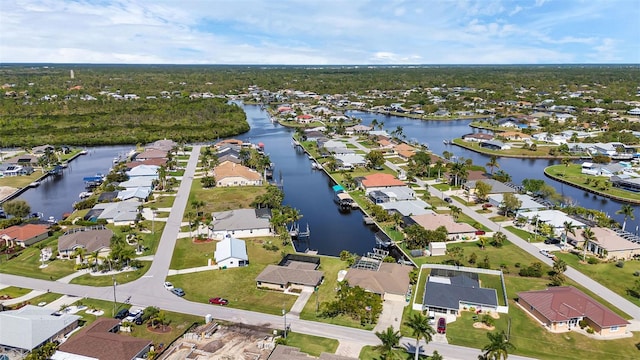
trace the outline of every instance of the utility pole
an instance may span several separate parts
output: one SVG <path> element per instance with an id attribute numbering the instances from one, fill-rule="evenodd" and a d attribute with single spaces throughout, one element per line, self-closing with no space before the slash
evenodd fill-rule
<path id="1" fill-rule="evenodd" d="M 117 302 L 116 299 L 116 286 L 117 284 L 115 279 L 115 275 L 112 275 L 113 285 L 113 291 L 114 299 L 113 308 L 113 312 L 112 316 L 115 316 L 116 312 L 116 306 Z"/>
<path id="2" fill-rule="evenodd" d="M 286 315 L 285 304 L 283 303 L 282 313 L 284 318 L 284 339 L 286 339 L 287 335 L 287 326 Z"/>

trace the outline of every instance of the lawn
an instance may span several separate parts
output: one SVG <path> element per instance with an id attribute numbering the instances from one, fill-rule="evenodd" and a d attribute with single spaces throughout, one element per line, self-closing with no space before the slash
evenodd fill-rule
<path id="1" fill-rule="evenodd" d="M 324 271 L 324 281 L 318 290 L 316 294 L 312 295 L 310 299 L 306 304 L 300 315 L 301 319 L 357 328 L 363 328 L 369 330 L 374 327 L 370 325 L 362 327 L 359 321 L 354 320 L 349 317 L 340 316 L 333 318 L 320 317 L 316 311 L 316 304 L 335 300 L 335 290 L 338 286 L 337 276 L 339 271 L 348 267 L 346 262 L 334 257 L 321 257 L 321 262 L 319 270 Z"/>
<path id="2" fill-rule="evenodd" d="M 183 334 L 193 325 L 203 323 L 204 318 L 197 316 L 184 314 L 166 311 L 165 312 L 167 321 L 170 323 L 166 326 L 172 330 L 170 332 L 161 334 L 149 331 L 145 324 L 139 326 L 133 325 L 130 335 L 137 338 L 142 338 L 151 340 L 155 346 L 162 344 L 166 347 Z M 119 333 L 125 335 L 127 333 Z"/>
<path id="3" fill-rule="evenodd" d="M 63 296 L 62 294 L 54 293 L 48 292 L 50 293 L 45 293 L 43 294 L 28 300 L 27 302 L 28 304 L 37 305 L 43 302 L 46 303 L 50 303 L 54 301 Z"/>
<path id="4" fill-rule="evenodd" d="M 158 209 L 161 208 L 167 208 L 172 207 L 175 200 L 175 196 L 161 196 L 157 194 L 154 194 L 154 200 L 149 202 L 145 203 L 145 207 Z"/>
<path id="5" fill-rule="evenodd" d="M 106 286 L 112 286 L 114 280 L 113 276 L 108 275 L 98 276 L 94 276 L 90 274 L 86 274 L 79 277 L 72 279 L 70 283 L 73 284 L 95 286 L 99 287 Z M 136 280 L 145 274 L 149 268 L 151 263 L 149 262 L 141 262 L 142 267 L 141 267 L 134 271 L 124 272 L 115 275 L 115 280 L 117 284 L 122 284 L 130 282 Z"/>
<path id="6" fill-rule="evenodd" d="M 74 261 L 56 259 L 48 262 L 48 266 L 42 269 L 38 268 L 41 264 L 40 260 L 40 250 L 35 247 L 28 247 L 22 251 L 18 256 L 7 261 L 4 256 L 0 256 L 0 272 L 5 273 L 47 280 L 56 280 L 71 274 L 74 272 Z M 47 247 L 52 247 L 55 253 L 57 249 L 57 237 L 53 237 L 41 242 L 42 246 Z"/>
<path id="7" fill-rule="evenodd" d="M 281 242 L 276 238 L 256 238 L 254 239 L 245 239 L 250 266 L 221 270 L 215 270 L 172 276 L 168 278 L 175 286 L 183 288 L 186 293 L 185 298 L 193 301 L 206 303 L 210 297 L 216 296 L 227 298 L 230 302 L 228 306 L 248 310 L 278 315 L 282 312 L 283 305 L 289 310 L 297 297 L 278 292 L 258 289 L 255 280 L 258 274 L 269 264 L 276 264 L 281 260 L 283 252 L 293 253 L 291 245 L 283 247 Z M 280 248 L 276 251 L 269 251 L 263 248 L 262 244 L 271 241 Z"/>
<path id="8" fill-rule="evenodd" d="M 170 269 L 183 269 L 203 266 L 207 266 L 207 259 L 213 258 L 213 255 L 216 247 L 217 241 L 215 241 L 204 243 L 194 243 L 190 237 L 177 240 L 174 250 L 170 267 Z"/>
<path id="9" fill-rule="evenodd" d="M 570 266 L 588 276 L 623 297 L 640 307 L 640 299 L 633 297 L 627 293 L 627 289 L 631 287 L 638 278 L 632 274 L 640 270 L 640 261 L 625 261 L 623 268 L 616 267 L 616 262 L 602 262 L 595 264 L 581 263 L 581 256 L 577 254 L 557 252 L 552 253 L 562 259 Z"/>
<path id="10" fill-rule="evenodd" d="M 43 175 L 41 171 L 36 171 L 30 175 L 16 176 L 10 176 L 0 177 L 0 186 L 5 186 L 15 188 L 22 188 L 30 184 Z"/>
<path id="11" fill-rule="evenodd" d="M 493 150 L 481 147 L 479 143 L 473 142 L 468 142 L 461 139 L 454 139 L 453 142 L 457 145 L 483 154 L 500 156 L 505 157 L 521 157 L 525 158 L 532 157 L 553 158 L 554 157 L 549 155 L 549 150 L 558 146 L 537 146 L 537 150 L 533 151 L 516 146 L 506 150 Z M 555 157 L 559 158 L 566 157 L 566 155 L 559 154 Z"/>
<path id="12" fill-rule="evenodd" d="M 545 169 L 545 173 L 555 178 L 559 178 L 563 181 L 566 181 L 577 186 L 589 189 L 592 191 L 603 194 L 607 194 L 619 198 L 635 202 L 636 203 L 640 202 L 640 194 L 625 190 L 615 187 L 611 187 L 604 189 L 596 184 L 593 180 L 599 180 L 598 183 L 601 184 L 604 182 L 609 183 L 609 178 L 587 175 L 581 173 L 581 164 L 570 164 L 568 167 L 563 165 L 556 165 L 550 166 Z M 586 179 L 591 179 L 590 183 L 586 185 Z"/>
<path id="13" fill-rule="evenodd" d="M 87 298 L 83 298 L 71 303 L 66 305 L 79 305 L 81 304 L 86 306 L 90 309 L 93 308 L 104 311 L 103 317 L 112 317 L 115 315 L 114 310 L 114 305 L 113 301 L 107 301 Z M 83 320 L 89 324 L 96 320 L 99 316 L 88 314 L 84 311 L 81 311 L 75 314 L 81 316 Z M 115 313 L 122 308 L 130 308 L 130 306 L 122 303 L 116 303 Z"/>
<path id="14" fill-rule="evenodd" d="M 266 186 L 255 186 L 227 187 L 204 189 L 199 181 L 193 181 L 186 212 L 192 211 L 191 203 L 195 200 L 202 201 L 206 204 L 198 210 L 208 213 L 245 208 L 250 208 L 252 203 L 256 197 L 260 196 L 266 192 Z"/>
<path id="15" fill-rule="evenodd" d="M 517 236 L 524 240 L 526 240 L 530 242 L 541 242 L 545 239 L 544 238 L 543 236 L 538 236 L 523 229 L 513 226 L 507 226 L 503 229 L 507 230 Z"/>
<path id="16" fill-rule="evenodd" d="M 3 289 L 0 289 L 0 297 L 8 296 L 11 299 L 17 298 L 27 294 L 31 292 L 32 290 L 30 289 L 11 286 Z"/>
<path id="17" fill-rule="evenodd" d="M 299 348 L 303 352 L 317 357 L 323 352 L 334 354 L 338 347 L 339 343 L 337 340 L 333 339 L 309 335 L 302 334 L 294 332 L 287 333 L 286 345 Z"/>
<path id="18" fill-rule="evenodd" d="M 619 340 L 597 341 L 590 340 L 584 336 L 573 332 L 562 334 L 552 334 L 543 328 L 516 305 L 514 299 L 520 291 L 543 289 L 547 287 L 546 279 L 524 278 L 513 276 L 505 277 L 509 299 L 510 310 L 508 315 L 502 314 L 500 318 L 495 322 L 497 330 L 507 331 L 509 318 L 511 322 L 511 342 L 517 347 L 513 354 L 528 356 L 543 359 L 574 359 L 578 358 L 589 359 L 602 358 L 631 359 L 638 354 L 633 344 L 640 340 L 640 333 L 633 337 Z M 489 342 L 486 336 L 487 330 L 473 328 L 473 314 L 469 312 L 462 312 L 462 316 L 452 323 L 448 324 L 447 338 L 451 344 L 473 347 L 480 349 Z"/>

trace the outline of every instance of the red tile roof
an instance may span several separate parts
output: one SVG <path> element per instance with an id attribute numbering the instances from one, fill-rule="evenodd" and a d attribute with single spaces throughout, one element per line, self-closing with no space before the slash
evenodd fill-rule
<path id="1" fill-rule="evenodd" d="M 623 326 L 629 324 L 626 320 L 621 317 L 581 291 L 573 287 L 554 287 L 544 290 L 523 292 L 518 293 L 518 297 L 531 305 L 546 318 L 553 322 L 566 321 L 571 318 L 582 317 L 588 318 L 593 322 L 602 328 L 606 328 L 614 326 Z"/>
<path id="2" fill-rule="evenodd" d="M 33 238 L 48 232 L 49 226 L 41 224 L 27 224 L 25 225 L 17 226 L 12 226 L 6 229 L 0 230 L 0 236 L 5 235 L 12 239 L 20 241 L 25 241 Z"/>
<path id="3" fill-rule="evenodd" d="M 374 187 L 397 186 L 405 186 L 406 184 L 402 181 L 397 179 L 392 175 L 385 173 L 377 173 L 366 176 L 362 181 L 363 186 L 367 188 Z"/>
<path id="4" fill-rule="evenodd" d="M 129 336 L 116 334 L 109 331 L 118 325 L 120 321 L 116 319 L 104 318 L 100 318 L 73 336 L 59 347 L 60 351 L 96 358 L 103 360 L 126 360 L 133 359 L 140 352 L 151 344 L 151 340 L 142 339 Z"/>

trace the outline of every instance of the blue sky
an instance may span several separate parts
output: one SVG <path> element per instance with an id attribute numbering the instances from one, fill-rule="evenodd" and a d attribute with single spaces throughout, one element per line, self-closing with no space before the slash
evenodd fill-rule
<path id="1" fill-rule="evenodd" d="M 115 0 L 111 1 L 69 0 L 0 0 L 0 62 L 207 64 L 469 64 L 628 63 L 640 63 L 640 0 L 337 0 Z"/>

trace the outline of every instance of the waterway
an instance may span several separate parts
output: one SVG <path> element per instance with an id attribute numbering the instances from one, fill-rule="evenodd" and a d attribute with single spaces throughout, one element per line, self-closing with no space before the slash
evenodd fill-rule
<path id="1" fill-rule="evenodd" d="M 490 157 L 453 145 L 444 145 L 443 140 L 457 138 L 465 134 L 484 130 L 473 129 L 468 126 L 471 120 L 430 121 L 419 120 L 403 117 L 358 111 L 348 111 L 347 115 L 362 119 L 362 124 L 369 126 L 374 119 L 379 123 L 384 121 L 384 129 L 390 132 L 401 126 L 408 140 L 426 143 L 435 154 L 442 155 L 445 150 L 460 158 L 472 159 L 474 164 L 485 166 Z M 512 176 L 513 183 L 520 184 L 524 178 L 542 179 L 548 184 L 554 187 L 557 191 L 583 207 L 597 209 L 606 212 L 612 218 L 622 224 L 624 218 L 614 213 L 621 208 L 622 203 L 566 185 L 546 177 L 543 172 L 545 167 L 559 163 L 559 160 L 536 159 L 498 158 L 499 168 Z M 640 207 L 634 205 L 636 220 L 628 220 L 626 230 L 634 232 L 640 224 Z"/>
<path id="2" fill-rule="evenodd" d="M 255 143 L 260 142 L 265 143 L 265 150 L 275 165 L 274 176 L 275 181 L 283 180 L 285 196 L 284 203 L 298 209 L 304 217 L 299 222 L 301 230 L 305 230 L 308 223 L 311 233 L 310 240 L 296 242 L 298 251 L 315 250 L 324 255 L 338 255 L 343 249 L 363 255 L 375 246 L 374 229 L 363 224 L 361 211 L 355 211 L 345 214 L 339 212 L 333 200 L 332 182 L 324 172 L 311 169 L 311 162 L 303 152 L 295 150 L 291 144 L 292 130 L 271 122 L 266 111 L 255 105 L 242 105 L 252 130 L 238 137 Z M 73 203 L 79 200 L 78 196 L 84 189 L 83 177 L 108 172 L 112 165 L 113 158 L 132 149 L 133 145 L 88 148 L 89 154 L 72 161 L 61 177 L 49 177 L 37 188 L 29 189 L 19 197 L 29 201 L 33 212 L 42 212 L 45 219 L 52 216 L 59 220 L 63 213 L 71 212 Z M 446 150 L 457 156 L 472 159 L 475 164 L 484 165 L 489 161 L 487 156 L 466 150 L 453 145 L 443 145 L 443 139 L 451 139 L 472 131 L 468 126 L 470 120 L 436 121 L 422 121 L 401 117 L 361 112 L 349 112 L 348 115 L 363 119 L 363 124 L 370 124 L 373 119 L 384 122 L 384 128 L 388 131 L 394 131 L 399 125 L 408 138 L 427 144 L 434 153 L 441 154 Z M 543 174 L 543 169 L 555 162 L 550 160 L 499 158 L 500 169 L 512 175 L 514 183 L 519 183 L 525 178 L 542 179 L 584 207 L 600 209 L 622 223 L 622 217 L 614 213 L 621 207 L 620 203 L 573 188 L 547 178 Z M 628 222 L 627 229 L 633 231 L 639 223 L 640 211 L 636 211 L 637 220 Z"/>

